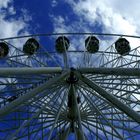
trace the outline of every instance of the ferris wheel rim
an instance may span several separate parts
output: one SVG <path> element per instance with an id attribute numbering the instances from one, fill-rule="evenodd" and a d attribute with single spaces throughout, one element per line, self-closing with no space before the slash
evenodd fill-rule
<path id="1" fill-rule="evenodd" d="M 15 39 L 26 38 L 33 37 L 37 37 L 41 36 L 39 37 L 44 36 L 58 36 L 62 35 L 60 36 L 65 35 L 76 35 L 74 36 L 81 35 L 89 35 L 93 36 L 91 35 L 104 36 L 108 36 L 121 37 L 125 37 L 136 38 L 140 38 L 140 36 L 138 35 L 133 35 L 125 34 L 111 33 L 107 33 L 93 32 L 70 32 L 72 33 L 68 32 L 70 33 L 65 32 L 61 32 L 59 33 L 40 33 L 25 35 L 14 36 L 12 37 L 0 38 L 0 41 L 7 40 Z"/>

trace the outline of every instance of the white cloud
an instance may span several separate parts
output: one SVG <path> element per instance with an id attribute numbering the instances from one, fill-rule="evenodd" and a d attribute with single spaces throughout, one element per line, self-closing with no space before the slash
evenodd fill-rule
<path id="1" fill-rule="evenodd" d="M 58 3 L 56 0 L 52 0 L 52 1 L 51 5 L 52 3 L 52 7 L 56 7 Z"/>
<path id="2" fill-rule="evenodd" d="M 8 7 L 10 8 L 8 9 L 10 14 L 12 15 L 16 14 L 16 12 L 14 8 L 15 7 L 10 6 L 12 7 Z"/>
<path id="3" fill-rule="evenodd" d="M 52 20 L 53 18 L 54 26 L 53 24 L 54 28 L 54 32 L 57 32 L 62 33 L 60 32 L 64 33 L 62 32 L 67 32 L 67 28 L 66 27 L 64 18 L 62 16 L 54 17 L 53 15 L 49 16 L 51 17 Z"/>
<path id="4" fill-rule="evenodd" d="M 32 18 L 29 14 L 29 12 L 25 9 L 21 9 L 22 13 L 22 18 L 24 21 L 25 22 L 31 21 L 32 19 Z"/>
<path id="5" fill-rule="evenodd" d="M 26 25 L 23 21 L 19 19 L 20 20 L 15 20 L 13 19 L 9 21 L 8 20 L 4 20 L 4 15 L 0 17 L 0 22 L 1 20 L 0 25 L 0 30 L 1 28 L 0 33 L 0 38 L 8 37 L 17 36 L 19 31 L 23 29 L 23 27 L 24 29 Z"/>
<path id="6" fill-rule="evenodd" d="M 113 0 L 108 2 L 107 0 L 88 0 L 82 1 L 84 0 L 79 0 L 79 2 L 75 2 L 72 0 L 68 0 L 67 2 L 72 6 L 75 13 L 76 14 L 83 18 L 88 22 L 91 24 L 94 24 L 95 22 L 96 21 L 103 24 L 101 25 L 104 26 L 104 30 L 112 33 L 117 33 L 132 34 L 137 33 L 136 29 L 136 22 L 132 22 L 136 20 L 132 19 L 133 15 L 130 11 L 129 7 L 130 7 L 128 3 L 125 2 L 127 1 L 119 1 Z M 117 6 L 115 5 L 120 4 Z M 138 21 L 140 25 L 140 23 L 138 20 L 137 23 Z M 125 10 L 123 10 L 124 8 L 125 8 Z M 127 7 L 127 10 L 126 8 L 125 7 Z M 134 1 L 133 3 L 135 3 Z M 121 4 L 121 8 L 120 6 Z M 122 6 L 123 4 L 123 8 Z"/>
<path id="7" fill-rule="evenodd" d="M 16 14 L 16 10 L 15 10 L 13 5 L 12 4 L 12 0 L 0 0 L 0 30 L 1 28 L 0 33 L 0 38 L 4 38 L 9 37 L 18 36 L 21 32 L 22 29 L 23 33 L 22 31 L 23 35 L 25 31 L 27 34 L 28 30 L 28 26 L 27 23 L 25 19 L 27 19 L 24 17 L 30 17 L 24 12 L 23 11 L 23 16 L 18 18 L 19 19 L 13 17 L 8 19 L 5 17 L 8 15 L 12 15 Z M 3 10 L 3 8 L 6 8 L 6 10 Z M 8 5 L 10 2 L 10 6 Z"/>
<path id="8" fill-rule="evenodd" d="M 8 4 L 13 0 L 0 0 L 0 8 L 7 8 L 8 6 Z"/>
<path id="9" fill-rule="evenodd" d="M 96 23 L 102 27 L 102 32 L 107 33 L 112 33 L 134 35 L 138 35 L 140 32 L 140 20 L 138 20 L 140 16 L 139 8 L 140 6 L 140 2 L 137 0 L 133 1 L 129 0 L 124 1 L 118 0 L 110 0 L 112 1 L 104 0 L 81 0 L 77 1 L 73 0 L 65 0 L 65 2 L 69 4 L 73 10 L 74 14 L 78 17 L 78 21 L 71 21 L 69 25 L 65 24 L 67 23 L 67 18 L 62 17 L 61 15 L 57 17 L 54 18 L 54 31 L 57 32 L 98 32 L 98 27 L 95 26 Z M 136 39 L 128 38 L 132 47 L 133 48 L 139 46 L 140 42 L 138 39 Z M 114 39 L 109 41 L 111 45 L 113 40 L 114 42 Z"/>
<path id="10" fill-rule="evenodd" d="M 16 15 L 16 10 L 13 5 L 13 0 L 0 0 L 0 38 L 4 38 L 13 37 L 21 35 L 29 34 L 28 27 L 28 21 L 32 20 L 31 19 L 31 15 L 30 17 L 26 9 L 21 9 L 22 13 L 22 16 L 14 18 L 15 13 Z M 27 38 L 26 39 L 10 40 L 7 42 L 11 41 L 9 42 L 19 48 L 23 48 L 22 47 L 25 42 L 25 41 Z M 7 15 L 12 16 L 9 18 L 7 18 Z"/>

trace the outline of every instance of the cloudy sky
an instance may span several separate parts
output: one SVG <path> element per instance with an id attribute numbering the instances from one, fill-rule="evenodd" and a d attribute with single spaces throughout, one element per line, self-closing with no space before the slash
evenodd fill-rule
<path id="1" fill-rule="evenodd" d="M 140 0 L 131 1 L 133 0 L 124 0 L 126 1 L 118 0 L 72 0 L 29 0 L 0 0 L 0 38 L 16 36 L 28 34 L 44 33 L 65 32 L 95 32 L 110 33 L 114 33 L 134 35 L 140 35 L 140 19 L 139 21 L 140 14 L 139 10 L 140 4 Z M 139 41 L 133 41 L 135 47 L 139 45 Z"/>
<path id="2" fill-rule="evenodd" d="M 0 0 L 0 39 L 5 38 L 24 35 L 44 33 L 59 33 L 86 32 L 107 33 L 120 34 L 135 35 L 140 36 L 140 9 L 139 11 L 140 5 L 140 0 Z M 137 39 L 131 39 L 129 38 L 132 48 L 136 47 L 140 45 L 140 41 Z M 72 41 L 74 45 L 72 46 L 73 50 L 75 45 L 80 47 L 82 40 L 77 41 L 74 37 Z M 108 44 L 103 40 L 103 45 L 110 45 L 115 40 L 111 39 Z M 16 41 L 16 45 L 20 48 L 20 44 Z"/>

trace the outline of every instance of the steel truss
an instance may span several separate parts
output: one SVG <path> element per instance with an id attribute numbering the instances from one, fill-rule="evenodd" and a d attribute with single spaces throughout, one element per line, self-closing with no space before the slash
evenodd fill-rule
<path id="1" fill-rule="evenodd" d="M 103 140 L 101 139 L 112 140 L 120 139 L 124 140 L 137 139 L 140 137 L 140 70 L 139 66 L 140 56 L 139 47 L 132 49 L 128 55 L 121 56 L 117 53 L 114 47 L 114 43 L 110 45 L 107 49 L 102 50 L 92 55 L 83 49 L 74 51 L 72 50 L 65 50 L 64 54 L 59 54 L 53 50 L 49 51 L 43 46 L 34 54 L 30 56 L 24 54 L 22 50 L 12 43 L 13 39 L 19 40 L 28 37 L 44 36 L 48 37 L 48 40 L 53 40 L 55 36 L 72 36 L 78 39 L 88 35 L 107 36 L 114 38 L 119 37 L 140 38 L 139 36 L 134 36 L 114 34 L 84 33 L 61 33 L 59 34 L 45 34 L 25 36 L 6 38 L 1 40 L 7 43 L 10 47 L 9 55 L 1 59 L 0 76 L 0 132 L 1 140 L 32 140 L 30 139 L 39 140 L 65 140 L 69 139 L 84 140 Z"/>

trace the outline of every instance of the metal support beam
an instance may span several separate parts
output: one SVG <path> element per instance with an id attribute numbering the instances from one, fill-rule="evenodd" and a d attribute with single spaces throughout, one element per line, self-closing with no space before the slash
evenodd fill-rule
<path id="1" fill-rule="evenodd" d="M 48 135 L 48 140 L 51 140 L 52 134 L 54 130 L 55 127 L 60 115 L 61 111 L 66 99 L 67 95 L 66 93 L 65 93 L 59 108 L 58 111 L 55 116 L 55 120 L 50 131 Z"/>
<path id="2" fill-rule="evenodd" d="M 79 73 L 75 71 L 75 73 L 79 79 L 85 83 L 91 88 L 94 90 L 104 98 L 110 102 L 117 108 L 127 114 L 127 115 L 138 123 L 140 123 L 140 115 L 135 111 L 123 103 L 119 100 L 112 94 L 109 93 L 101 87 L 94 82 L 90 80 L 84 76 Z"/>
<path id="3" fill-rule="evenodd" d="M 107 119 L 105 115 L 97 108 L 99 107 L 96 107 L 96 106 L 92 100 L 87 96 L 84 94 L 84 92 L 79 89 L 84 97 L 87 101 L 88 103 L 89 101 L 89 105 L 91 108 L 92 109 L 91 112 L 93 112 L 93 115 L 95 110 L 97 113 L 97 115 L 102 116 L 103 120 L 107 123 L 110 128 L 111 126 L 111 128 L 117 135 L 121 140 L 125 140 L 123 138 L 115 128 Z"/>
<path id="4" fill-rule="evenodd" d="M 70 127 L 68 127 L 64 134 L 64 137 L 63 135 L 61 139 L 63 140 L 67 140 L 68 136 L 70 132 Z"/>
<path id="5" fill-rule="evenodd" d="M 49 106 L 49 103 L 54 99 L 56 99 L 54 98 L 58 95 L 57 94 L 53 96 L 49 101 L 49 102 L 48 102 L 43 106 L 31 117 L 27 120 L 24 121 L 17 130 L 13 133 L 12 134 L 10 137 L 9 136 L 7 140 L 10 139 L 10 140 L 14 140 L 17 135 L 23 128 L 28 126 L 33 119 L 39 117 L 39 116 L 43 110 L 44 111 L 46 108 L 48 104 Z"/>
<path id="6" fill-rule="evenodd" d="M 78 119 L 77 117 L 78 121 L 77 119 L 79 127 L 80 128 L 76 128 L 81 130 L 79 130 L 81 133 L 81 137 L 80 138 L 81 140 L 85 140 L 84 132 L 82 128 L 81 117 L 80 111 L 79 108 L 77 101 L 77 99 L 74 85 L 72 83 L 70 86 L 69 93 L 70 91 L 73 96 L 74 96 L 74 100 L 75 108 L 72 109 L 76 109 L 77 115 Z"/>
<path id="7" fill-rule="evenodd" d="M 19 75 L 34 74 L 48 74 L 57 73 L 61 73 L 62 72 L 62 68 L 60 67 L 39 67 L 33 68 L 27 67 L 21 68 L 17 67 L 13 68 L 12 66 L 12 68 L 8 67 L 9 68 L 0 68 L 0 75 L 3 75 L 1 76 L 6 75 Z"/>
<path id="8" fill-rule="evenodd" d="M 60 73 L 62 72 L 62 68 L 60 67 L 40 67 L 32 68 L 28 67 L 20 68 L 19 67 L 13 68 L 7 67 L 9 68 L 0 68 L 0 75 L 16 75 L 33 74 L 47 74 L 56 73 Z M 133 76 L 140 76 L 140 69 L 138 68 L 79 68 L 78 71 L 84 74 L 99 74 L 112 75 L 116 75 Z"/>
<path id="9" fill-rule="evenodd" d="M 0 110 L 0 117 L 2 117 L 8 114 L 18 108 L 20 108 L 18 107 L 24 104 L 22 103 L 24 103 L 31 99 L 44 90 L 50 87 L 55 83 L 61 81 L 59 80 L 63 80 L 69 73 L 70 72 L 66 72 L 64 73 L 59 76 L 53 78 L 47 81 L 47 83 L 45 83 L 36 88 L 35 88 L 31 91 L 22 96 L 21 96 L 12 102 L 7 105 L 6 105 L 2 108 Z"/>
<path id="10" fill-rule="evenodd" d="M 102 68 L 80 68 L 77 70 L 83 74 L 99 74 L 112 75 L 116 75 L 131 76 L 140 76 L 140 68 L 106 68 L 100 67 Z"/>
<path id="11" fill-rule="evenodd" d="M 63 54 L 64 64 L 64 68 L 68 68 L 68 59 L 66 49 L 65 52 Z"/>

